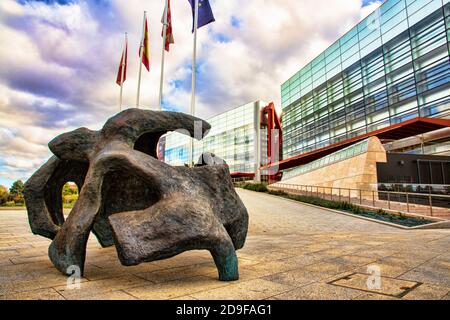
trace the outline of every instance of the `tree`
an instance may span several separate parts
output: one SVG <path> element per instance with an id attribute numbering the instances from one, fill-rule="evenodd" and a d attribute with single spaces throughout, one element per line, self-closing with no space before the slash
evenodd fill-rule
<path id="1" fill-rule="evenodd" d="M 63 186 L 62 195 L 63 203 L 65 204 L 72 205 L 75 203 L 78 198 L 78 189 L 76 184 L 72 183 L 67 183 Z"/>
<path id="2" fill-rule="evenodd" d="M 24 195 L 23 197 L 24 186 L 23 182 L 20 180 L 18 180 L 14 182 L 10 189 L 10 196 L 15 203 L 18 204 L 23 204 L 24 202 Z"/>
<path id="3" fill-rule="evenodd" d="M 0 205 L 4 205 L 8 200 L 9 196 L 10 196 L 8 190 L 5 186 L 1 185 L 0 186 Z"/>
<path id="4" fill-rule="evenodd" d="M 78 193 L 78 189 L 76 185 L 72 183 L 66 183 L 63 187 L 62 194 L 63 196 L 70 195 L 77 195 Z"/>

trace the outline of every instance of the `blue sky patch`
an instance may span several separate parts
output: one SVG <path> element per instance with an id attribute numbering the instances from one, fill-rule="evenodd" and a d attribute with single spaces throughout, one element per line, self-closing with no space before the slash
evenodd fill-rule
<path id="1" fill-rule="evenodd" d="M 57 4 L 62 5 L 67 5 L 76 2 L 75 0 L 18 0 L 19 3 L 23 5 L 24 4 L 36 2 L 40 2 L 45 3 L 49 5 Z"/>
<path id="2" fill-rule="evenodd" d="M 241 25 L 241 20 L 235 16 L 232 16 L 231 19 L 231 25 L 235 28 L 239 29 Z"/>
<path id="3" fill-rule="evenodd" d="M 216 34 L 215 33 L 214 39 L 218 42 L 223 43 L 227 43 L 231 42 L 231 40 L 227 35 L 220 33 Z"/>

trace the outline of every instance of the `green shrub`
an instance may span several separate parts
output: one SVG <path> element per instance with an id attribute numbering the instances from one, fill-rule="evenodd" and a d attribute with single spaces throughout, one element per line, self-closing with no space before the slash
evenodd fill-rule
<path id="1" fill-rule="evenodd" d="M 258 192 L 267 192 L 269 191 L 266 185 L 264 184 L 260 184 L 246 183 L 242 185 L 242 188 L 248 190 Z"/>
<path id="2" fill-rule="evenodd" d="M 68 203 L 63 203 L 63 208 L 66 209 L 72 209 L 74 207 L 75 203 L 76 202 L 72 202 Z"/>
<path id="3" fill-rule="evenodd" d="M 70 195 L 64 195 L 62 196 L 63 200 L 63 203 L 75 203 L 77 201 L 78 197 L 78 195 L 77 194 L 74 194 Z"/>
<path id="4" fill-rule="evenodd" d="M 287 197 L 289 196 L 289 194 L 283 191 L 269 191 L 269 194 L 276 196 L 280 196 Z"/>
<path id="5" fill-rule="evenodd" d="M 14 207 L 15 206 L 15 202 L 13 201 L 7 201 L 5 204 L 6 207 Z"/>
<path id="6" fill-rule="evenodd" d="M 320 198 L 300 195 L 295 195 L 287 193 L 283 191 L 269 191 L 268 193 L 275 196 L 279 196 L 293 200 L 314 205 L 330 209 L 344 211 L 351 213 L 358 214 L 363 214 L 367 212 L 358 206 L 348 202 L 341 202 L 332 200 L 328 200 Z M 393 216 L 384 211 L 380 209 L 376 213 L 383 216 L 388 216 L 390 217 Z M 404 219 L 404 216 L 399 219 Z"/>

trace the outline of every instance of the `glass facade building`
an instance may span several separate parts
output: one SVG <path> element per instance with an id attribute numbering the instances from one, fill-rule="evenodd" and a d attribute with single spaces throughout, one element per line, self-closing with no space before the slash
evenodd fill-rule
<path id="1" fill-rule="evenodd" d="M 281 87 L 283 115 L 283 159 L 285 159 L 417 117 L 431 117 L 450 118 L 450 0 L 387 0 L 380 7 L 287 81 Z"/>
<path id="2" fill-rule="evenodd" d="M 258 171 L 259 167 L 258 162 L 261 162 L 261 149 L 268 149 L 260 147 L 264 142 L 258 143 L 258 137 L 261 131 L 260 124 L 260 111 L 266 104 L 260 101 L 256 101 L 236 108 L 215 116 L 206 121 L 211 124 L 211 129 L 207 136 L 201 141 L 194 141 L 194 161 L 195 163 L 204 152 L 210 152 L 225 160 L 229 166 L 231 173 L 254 174 Z M 189 157 L 190 138 L 180 133 L 173 132 L 166 136 L 165 143 L 164 162 L 177 166 L 187 164 Z"/>

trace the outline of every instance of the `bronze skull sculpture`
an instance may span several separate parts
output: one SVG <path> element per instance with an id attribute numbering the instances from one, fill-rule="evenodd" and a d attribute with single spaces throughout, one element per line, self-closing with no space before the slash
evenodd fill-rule
<path id="1" fill-rule="evenodd" d="M 93 131 L 83 128 L 58 136 L 48 144 L 54 156 L 27 181 L 24 193 L 32 232 L 53 240 L 49 248 L 49 257 L 56 268 L 69 276 L 74 265 L 83 273 L 88 238 L 91 230 L 104 248 L 115 245 L 122 265 L 129 266 L 169 258 L 189 250 L 209 250 L 217 266 L 220 280 L 230 281 L 239 279 L 236 251 L 244 246 L 248 227 L 248 212 L 234 189 L 228 167 L 225 163 L 188 167 L 174 167 L 156 159 L 158 140 L 167 132 L 183 129 L 193 137 L 196 125 L 201 124 L 201 139 L 209 130 L 211 125 L 197 118 L 177 112 L 159 112 L 136 109 L 128 109 L 109 119 L 100 131 Z M 61 192 L 65 182 L 74 181 L 80 190 L 79 198 L 67 219 L 63 216 Z"/>

